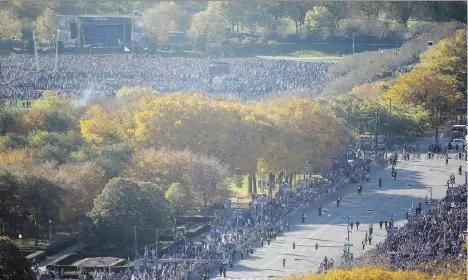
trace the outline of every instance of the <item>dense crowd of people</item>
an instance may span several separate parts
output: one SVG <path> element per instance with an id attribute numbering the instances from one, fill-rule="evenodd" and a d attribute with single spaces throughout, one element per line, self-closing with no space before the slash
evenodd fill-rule
<path id="1" fill-rule="evenodd" d="M 35 55 L 21 54 L 12 54 L 7 56 L 0 56 L 2 93 L 8 99 L 31 99 L 40 97 L 43 90 L 57 90 L 65 94 L 78 98 L 84 98 L 114 95 L 121 87 L 145 87 L 152 88 L 162 94 L 170 92 L 189 90 L 200 90 L 210 95 L 229 94 L 244 100 L 251 99 L 261 99 L 272 93 L 295 91 L 305 91 L 313 95 L 319 95 L 328 81 L 327 74 L 328 63 L 318 63 L 246 58 L 231 58 L 219 60 L 204 58 L 186 58 L 176 57 L 166 58 L 147 55 L 116 54 L 110 55 L 60 55 L 57 71 L 54 71 L 55 63 L 55 55 L 39 55 L 36 63 Z M 230 66 L 229 74 L 222 75 L 222 80 L 213 78 L 216 74 L 210 74 L 210 64 L 217 61 L 229 62 Z"/>
<path id="2" fill-rule="evenodd" d="M 392 234 L 387 237 L 385 241 L 379 244 L 364 255 L 360 260 L 370 264 L 381 264 L 389 262 L 396 269 L 413 269 L 417 267 L 421 270 L 422 264 L 432 263 L 433 264 L 442 261 L 449 262 L 454 260 L 466 258 L 466 253 L 462 253 L 462 246 L 466 243 L 467 225 L 467 185 L 460 185 L 452 190 L 445 198 L 439 201 L 433 201 L 425 211 L 413 218 L 404 226 L 399 228 Z"/>
<path id="3" fill-rule="evenodd" d="M 295 192 L 289 191 L 280 191 L 273 195 L 255 195 L 250 203 L 250 209 L 241 215 L 238 221 L 236 216 L 220 218 L 212 222 L 212 230 L 210 236 L 201 235 L 197 241 L 188 239 L 184 242 L 175 244 L 163 255 L 156 259 L 154 248 L 146 248 L 144 258 L 139 269 L 128 269 L 113 273 L 107 268 L 95 268 L 93 273 L 85 268 L 79 268 L 80 274 L 79 279 L 99 279 L 112 280 L 155 279 L 169 280 L 182 279 L 191 279 L 196 280 L 207 279 L 209 272 L 218 267 L 220 275 L 226 275 L 236 259 L 243 259 L 251 255 L 255 255 L 255 247 L 275 240 L 276 236 L 289 229 L 289 219 L 298 211 L 307 207 L 335 191 L 349 181 L 349 177 L 356 173 L 369 169 L 371 161 L 368 155 L 359 152 L 352 163 L 347 160 L 339 161 L 343 164 L 335 164 L 333 169 L 323 174 L 321 178 L 307 178 L 299 182 Z M 179 260 L 171 262 L 173 258 Z"/>

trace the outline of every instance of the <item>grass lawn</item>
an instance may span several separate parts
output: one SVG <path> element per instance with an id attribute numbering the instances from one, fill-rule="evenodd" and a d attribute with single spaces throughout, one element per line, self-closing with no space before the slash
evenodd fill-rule
<path id="1" fill-rule="evenodd" d="M 89 258 L 85 258 L 80 260 L 79 260 L 71 264 L 73 266 L 78 266 L 89 260 Z"/>
<path id="2" fill-rule="evenodd" d="M 38 244 L 39 245 L 35 246 L 35 239 L 33 238 L 23 238 L 21 241 L 21 249 L 26 251 L 35 250 L 35 251 L 39 250 L 43 250 L 50 246 L 50 245 L 47 239 L 46 234 L 44 234 L 44 241 L 41 241 L 41 236 L 39 236 Z M 60 242 L 71 237 L 71 234 L 68 232 L 57 232 L 54 237 L 53 235 L 52 241 L 52 245 L 56 242 Z M 15 239 L 17 240 L 13 240 L 18 247 L 20 244 L 19 239 Z"/>
<path id="3" fill-rule="evenodd" d="M 266 59 L 287 60 L 297 61 L 310 62 L 321 62 L 336 63 L 342 61 L 344 56 L 343 57 L 333 56 L 326 56 L 320 53 L 321 54 L 323 55 L 320 56 L 303 54 L 296 56 L 285 54 L 276 55 L 275 57 L 271 55 L 272 56 L 263 56 L 259 55 L 255 57 L 257 58 Z M 313 53 L 319 53 L 319 52 L 310 51 Z M 300 51 L 303 52 L 305 51 Z"/>

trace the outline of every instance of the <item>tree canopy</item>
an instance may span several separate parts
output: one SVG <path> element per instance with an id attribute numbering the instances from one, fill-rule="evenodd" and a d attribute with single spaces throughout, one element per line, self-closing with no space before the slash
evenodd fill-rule
<path id="1" fill-rule="evenodd" d="M 36 279 L 30 264 L 23 255 L 18 247 L 14 243 L 14 242 L 7 237 L 3 236 L 0 236 L 0 279 L 32 280 Z"/>

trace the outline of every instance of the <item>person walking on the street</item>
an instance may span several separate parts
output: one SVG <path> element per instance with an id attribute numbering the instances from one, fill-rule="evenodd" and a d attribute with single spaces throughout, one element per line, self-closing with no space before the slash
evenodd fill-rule
<path id="1" fill-rule="evenodd" d="M 364 251 L 365 247 L 366 241 L 363 240 L 362 243 L 362 248 Z"/>
<path id="2" fill-rule="evenodd" d="M 396 180 L 397 176 L 397 172 L 395 169 L 394 174 L 394 180 Z"/>
<path id="3" fill-rule="evenodd" d="M 356 221 L 356 226 L 357 230 L 358 230 L 360 223 L 359 221 Z"/>
<path id="4" fill-rule="evenodd" d="M 244 253 L 242 249 L 240 253 L 241 259 L 242 261 L 244 258 Z"/>
<path id="5" fill-rule="evenodd" d="M 382 219 L 379 223 L 380 229 L 382 229 L 383 223 Z"/>
<path id="6" fill-rule="evenodd" d="M 283 268 L 285 268 L 286 260 L 286 259 L 284 256 L 282 263 L 283 261 Z"/>
<path id="7" fill-rule="evenodd" d="M 369 239 L 368 238 L 368 232 L 366 229 L 365 236 L 365 240 Z"/>
<path id="8" fill-rule="evenodd" d="M 354 226 L 353 222 L 350 222 L 351 231 L 352 229 L 353 231 L 353 226 Z"/>
<path id="9" fill-rule="evenodd" d="M 369 241 L 369 245 L 371 245 L 372 237 L 372 235 L 369 235 L 368 239 Z"/>

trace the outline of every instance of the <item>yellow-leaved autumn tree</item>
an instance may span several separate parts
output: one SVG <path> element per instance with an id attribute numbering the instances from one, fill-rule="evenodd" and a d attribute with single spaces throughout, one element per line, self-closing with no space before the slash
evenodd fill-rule
<path id="1" fill-rule="evenodd" d="M 283 279 L 288 280 L 383 280 L 381 279 L 390 280 L 409 280 L 407 279 L 416 280 L 459 280 L 466 279 L 466 274 L 458 276 L 444 275 L 433 276 L 419 271 L 392 271 L 379 268 L 357 268 L 350 270 L 334 270 L 330 271 L 325 274 L 310 274 L 303 276 L 290 276 Z"/>
<path id="2" fill-rule="evenodd" d="M 438 139 L 438 128 L 443 118 L 443 114 L 449 113 L 455 109 L 454 105 L 462 98 L 461 93 L 457 92 L 451 80 L 447 76 L 439 74 L 425 67 L 417 67 L 410 72 L 399 76 L 395 83 L 390 88 L 385 96 L 397 102 L 421 106 L 428 111 L 432 124 L 436 128 L 436 139 Z"/>

